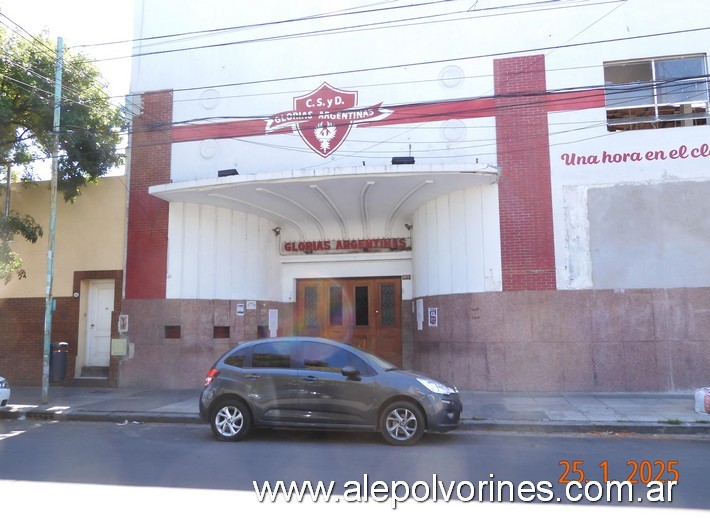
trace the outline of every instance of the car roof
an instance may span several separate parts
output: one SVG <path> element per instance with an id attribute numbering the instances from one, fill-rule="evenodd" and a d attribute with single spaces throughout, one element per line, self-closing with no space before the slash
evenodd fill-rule
<path id="1" fill-rule="evenodd" d="M 347 344 L 321 337 L 303 336 L 282 336 L 280 337 L 276 337 L 262 338 L 240 342 L 237 346 L 259 345 L 258 344 L 276 341 L 291 341 L 296 342 L 307 341 L 311 341 L 347 348 L 352 347 Z"/>

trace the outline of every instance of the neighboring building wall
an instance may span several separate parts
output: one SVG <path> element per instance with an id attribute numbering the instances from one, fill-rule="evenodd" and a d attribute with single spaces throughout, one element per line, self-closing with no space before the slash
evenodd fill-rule
<path id="1" fill-rule="evenodd" d="M 102 178 L 98 184 L 86 186 L 74 204 L 58 201 L 55 247 L 53 294 L 57 306 L 52 318 L 52 342 L 66 341 L 69 345 L 67 382 L 74 376 L 77 358 L 82 356 L 83 339 L 80 335 L 81 321 L 80 307 L 85 294 L 81 293 L 81 280 L 110 279 L 115 280 L 115 297 L 112 329 L 115 334 L 123 282 L 123 260 L 125 249 L 125 234 L 127 183 L 124 177 Z M 28 188 L 14 185 L 11 198 L 13 210 L 32 215 L 44 229 L 46 235 L 34 245 L 18 239 L 12 247 L 23 257 L 27 278 L 22 280 L 14 279 L 8 284 L 0 286 L 0 374 L 8 378 L 13 386 L 41 384 L 45 309 L 47 258 L 47 239 L 49 211 L 49 187 L 45 181 Z"/>
<path id="2" fill-rule="evenodd" d="M 59 196 L 57 207 L 53 288 L 53 295 L 60 297 L 73 296 L 74 272 L 89 270 L 122 270 L 125 247 L 126 200 L 128 186 L 126 177 L 107 177 L 82 189 L 81 194 L 74 203 L 67 203 Z M 39 182 L 28 187 L 17 184 L 12 186 L 11 209 L 20 213 L 30 214 L 43 227 L 44 236 L 33 245 L 18 236 L 12 248 L 22 256 L 27 278 L 22 280 L 13 279 L 8 285 L 0 285 L 0 298 L 45 298 L 46 290 L 47 254 L 50 206 L 49 182 Z"/>

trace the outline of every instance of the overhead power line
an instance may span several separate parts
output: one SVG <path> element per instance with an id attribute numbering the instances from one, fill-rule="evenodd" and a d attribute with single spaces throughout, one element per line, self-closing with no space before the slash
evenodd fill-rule
<path id="1" fill-rule="evenodd" d="M 191 47 L 139 52 L 126 56 L 98 59 L 94 62 L 110 61 L 156 55 L 249 44 L 308 37 L 328 35 L 337 35 L 359 31 L 371 30 L 385 28 L 400 28 L 415 25 L 438 23 L 455 22 L 463 19 L 430 20 L 460 15 L 470 18 L 475 18 L 507 15 L 564 9 L 582 6 L 586 7 L 607 4 L 617 4 L 628 0 L 597 0 L 590 4 L 579 4 L 580 0 L 547 0 L 547 1 L 505 6 L 509 8 L 531 6 L 542 4 L 547 6 L 532 11 L 524 9 L 515 13 L 511 12 L 479 15 L 480 11 L 471 11 L 467 9 L 453 12 L 424 15 L 395 20 L 371 22 L 352 26 L 314 30 L 297 33 L 285 34 L 234 41 L 201 45 Z M 558 4 L 562 1 L 570 4 Z M 555 7 L 548 7 L 551 3 Z M 502 9 L 498 7 L 489 9 Z"/>
<path id="2" fill-rule="evenodd" d="M 490 101 L 488 112 L 492 113 L 508 110 L 523 109 L 532 105 L 544 105 L 540 99 L 557 94 L 565 95 L 565 101 L 569 103 L 588 98 L 587 92 L 604 89 L 603 85 L 573 87 L 559 90 L 488 96 L 479 99 Z M 153 123 L 152 131 L 159 134 L 164 138 L 158 141 L 151 141 L 151 145 L 165 145 L 173 142 L 170 132 L 176 126 L 193 124 L 222 123 L 226 121 L 255 120 L 266 120 L 271 117 L 267 115 L 232 115 L 228 116 L 199 117 L 191 120 Z M 646 87 L 656 89 L 672 84 L 678 93 L 682 93 L 687 86 L 694 86 L 699 80 L 708 82 L 708 76 L 702 77 L 680 78 L 649 83 Z M 423 124 L 458 118 L 448 112 L 422 112 L 412 109 L 410 119 L 422 121 L 415 129 L 427 128 Z M 621 106 L 626 103 L 633 104 L 638 94 L 639 88 L 635 86 L 614 89 L 614 101 Z M 452 99 L 446 100 L 411 102 L 404 104 L 387 105 L 393 107 L 439 104 L 455 104 L 469 99 Z M 575 131 L 580 129 L 579 122 L 568 122 L 569 127 L 555 134 Z M 581 126 L 582 129 L 606 125 L 606 120 L 598 120 Z M 404 132 L 411 130 L 412 126 L 396 124 L 386 126 L 390 130 L 400 129 Z M 476 137 L 475 142 L 487 141 L 495 145 L 496 139 L 494 135 L 489 137 Z M 279 148 L 278 144 L 259 143 L 258 141 L 240 138 L 232 140 L 268 145 Z M 495 126 L 481 126 L 467 124 L 464 129 L 491 129 Z M 516 98 L 537 98 L 538 102 L 518 102 Z M 79 125 L 69 124 L 64 128 L 76 130 L 85 129 Z M 619 98 L 625 94 L 629 95 L 628 101 Z M 420 141 L 426 144 L 432 143 L 429 139 Z M 303 125 L 301 131 L 308 130 L 309 126 Z M 671 96 L 673 92 L 666 91 L 666 96 Z M 500 102 L 507 99 L 510 103 L 505 104 Z M 416 145 L 418 141 L 409 141 Z M 141 147 L 150 146 L 142 143 Z M 391 141 L 396 144 L 402 141 Z M 384 141 L 377 144 L 388 143 Z"/>
<path id="3" fill-rule="evenodd" d="M 560 0 L 545 0 L 547 1 L 533 2 L 526 4 L 522 4 L 507 6 L 501 6 L 495 9 L 498 11 L 505 8 L 517 7 L 516 8 L 535 6 L 547 6 L 552 5 L 559 6 L 558 1 Z M 405 7 L 417 7 L 441 3 L 440 0 L 436 2 L 428 2 Z M 134 114 L 123 105 L 115 106 L 124 112 L 128 111 L 128 114 Z M 42 43 L 18 25 L 17 26 L 19 27 L 32 39 Z M 292 20 L 278 21 L 277 23 L 291 22 L 299 19 L 290 19 Z M 332 15 L 325 14 L 316 16 L 315 18 L 321 18 Z M 305 17 L 301 20 L 307 20 L 312 19 L 315 17 Z M 48 55 L 54 52 L 50 49 L 47 49 Z M 76 102 L 82 105 L 88 105 L 84 102 Z M 610 3 L 618 3 L 621 0 L 613 0 L 615 1 Z M 342 13 L 345 14 L 355 14 L 355 12 Z M 572 0 L 572 3 L 578 3 L 578 1 Z M 368 11 L 361 11 L 358 13 L 364 13 Z M 15 23 L 8 18 L 14 25 Z M 179 90 L 188 90 L 186 89 L 176 89 Z M 256 26 L 264 25 L 263 23 Z M 102 88 L 100 92 L 104 92 Z M 600 2 L 603 3 L 608 3 L 610 2 Z"/>
<path id="4" fill-rule="evenodd" d="M 336 71 L 317 72 L 294 76 L 277 77 L 258 80 L 251 80 L 229 83 L 207 85 L 188 87 L 171 87 L 172 92 L 179 92 L 245 86 L 268 83 L 273 83 L 312 78 L 371 72 L 402 68 L 408 68 L 431 65 L 489 58 L 494 57 L 540 53 L 551 50 L 565 49 L 614 43 L 635 40 L 672 36 L 710 30 L 710 27 L 700 27 L 672 31 L 583 42 L 504 51 L 475 55 L 454 57 L 425 61 L 378 66 Z"/>
<path id="5" fill-rule="evenodd" d="M 175 33 L 131 39 L 80 45 L 74 45 L 74 47 L 86 48 L 107 46 L 121 44 L 138 43 L 187 37 L 202 37 L 222 33 L 260 28 L 343 17 L 368 14 L 407 10 L 441 4 L 453 4 L 452 0 L 433 0 L 431 1 L 412 4 L 391 6 L 373 9 L 363 9 L 341 10 L 334 12 L 257 23 Z M 469 0 L 464 0 L 467 8 L 459 11 L 441 14 L 433 16 L 442 16 L 459 13 L 468 13 L 483 14 L 493 11 L 503 11 L 507 9 L 521 9 L 545 6 L 549 9 L 558 9 L 564 6 L 559 2 L 572 3 L 580 3 L 588 0 L 541 0 L 525 3 L 508 4 L 508 5 L 477 9 L 471 6 Z M 600 3 L 613 3 L 626 2 L 627 0 L 599 0 L 589 5 L 596 5 Z M 412 19 L 400 19 L 399 21 L 414 20 Z"/>

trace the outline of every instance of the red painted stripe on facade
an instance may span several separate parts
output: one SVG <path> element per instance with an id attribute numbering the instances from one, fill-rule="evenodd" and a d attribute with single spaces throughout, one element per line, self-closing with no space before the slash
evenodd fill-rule
<path id="1" fill-rule="evenodd" d="M 497 156 L 501 173 L 498 184 L 499 196 L 503 290 L 556 290 L 556 280 L 551 189 L 551 173 L 549 155 L 548 102 L 545 93 L 546 81 L 544 55 L 502 59 L 494 61 L 494 74 L 495 92 L 499 103 L 496 118 Z"/>
<path id="2" fill-rule="evenodd" d="M 357 127 L 373 127 L 387 125 L 421 123 L 440 121 L 451 119 L 466 119 L 496 116 L 496 98 L 473 98 L 464 100 L 425 103 L 388 107 L 393 113 L 388 117 L 379 121 L 360 123 Z M 251 119 L 225 122 L 180 125 L 173 127 L 171 137 L 173 142 L 185 142 L 212 139 L 236 138 L 266 136 L 266 119 Z M 551 112 L 580 110 L 600 107 L 604 107 L 604 90 L 589 90 L 560 93 L 547 94 L 547 110 Z M 282 134 L 293 132 L 290 128 L 276 129 L 268 134 Z M 507 103 L 499 101 L 497 105 L 508 106 L 513 105 L 512 100 Z"/>
<path id="3" fill-rule="evenodd" d="M 547 108 L 549 112 L 564 111 L 574 111 L 605 107 L 605 94 L 603 89 L 596 89 L 592 90 L 548 94 L 547 99 Z"/>
<path id="4" fill-rule="evenodd" d="M 494 116 L 496 111 L 494 98 L 477 98 L 464 100 L 414 104 L 391 107 L 387 108 L 393 111 L 389 117 L 380 121 L 362 124 L 358 127 L 400 124 L 420 123 L 457 119 L 477 118 Z"/>
<path id="5" fill-rule="evenodd" d="M 262 136 L 266 134 L 265 129 L 266 121 L 262 119 L 257 120 L 244 120 L 216 123 L 193 124 L 177 126 L 172 129 L 172 138 L 173 142 L 179 142 L 196 141 L 208 139 L 237 138 L 243 137 Z M 290 133 L 291 129 L 277 130 L 273 133 Z"/>
<path id="6" fill-rule="evenodd" d="M 495 112 L 495 100 L 491 97 L 474 99 L 406 105 L 386 108 L 392 111 L 391 115 L 381 120 L 359 124 L 358 127 L 364 127 L 399 124 L 421 123 L 445 120 L 455 118 L 461 119 L 494 116 Z M 242 120 L 226 122 L 182 125 L 174 127 L 172 131 L 172 141 L 177 142 L 198 141 L 208 139 L 237 138 L 266 135 L 265 128 L 267 120 L 261 119 L 255 120 Z M 292 133 L 291 128 L 282 128 L 269 134 Z"/>

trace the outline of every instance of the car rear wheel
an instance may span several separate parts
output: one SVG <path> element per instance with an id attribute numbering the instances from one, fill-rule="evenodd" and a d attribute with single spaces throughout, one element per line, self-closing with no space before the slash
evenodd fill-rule
<path id="1" fill-rule="evenodd" d="M 384 411 L 380 423 L 380 431 L 384 438 L 389 444 L 396 445 L 412 445 L 418 442 L 424 434 L 425 427 L 424 416 L 419 407 L 410 402 L 400 401 L 391 404 Z"/>
<path id="2" fill-rule="evenodd" d="M 247 434 L 251 427 L 252 421 L 250 412 L 243 402 L 237 399 L 228 399 L 221 402 L 213 409 L 211 417 L 211 427 L 214 434 L 219 440 L 226 441 L 238 441 L 243 439 Z"/>

